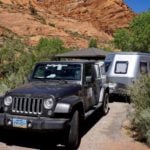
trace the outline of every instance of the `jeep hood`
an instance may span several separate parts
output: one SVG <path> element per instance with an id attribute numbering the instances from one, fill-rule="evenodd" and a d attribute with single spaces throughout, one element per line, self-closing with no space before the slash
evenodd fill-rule
<path id="1" fill-rule="evenodd" d="M 81 85 L 77 84 L 63 83 L 55 83 L 45 82 L 47 83 L 40 82 L 36 83 L 38 82 L 30 82 L 32 83 L 25 84 L 22 86 L 12 90 L 11 91 L 6 94 L 8 94 L 13 96 L 14 95 L 21 95 L 19 96 L 23 95 L 26 96 L 24 95 L 39 96 L 46 96 L 53 95 L 57 98 L 63 97 L 71 95 L 77 94 L 80 89 L 81 89 Z"/>

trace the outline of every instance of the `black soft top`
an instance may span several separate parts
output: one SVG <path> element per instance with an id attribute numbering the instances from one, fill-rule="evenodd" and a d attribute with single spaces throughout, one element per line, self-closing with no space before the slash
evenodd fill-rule
<path id="1" fill-rule="evenodd" d="M 71 60 L 67 61 L 49 61 L 39 62 L 36 64 L 53 64 L 51 63 L 60 64 L 60 63 L 63 64 L 67 64 L 65 63 L 70 64 L 92 64 L 96 62 L 96 61 L 80 60 L 74 60 L 70 61 Z"/>

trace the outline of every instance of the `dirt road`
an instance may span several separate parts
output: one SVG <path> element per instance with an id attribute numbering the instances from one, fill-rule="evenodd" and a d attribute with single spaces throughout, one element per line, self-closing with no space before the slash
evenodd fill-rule
<path id="1" fill-rule="evenodd" d="M 149 148 L 143 144 L 136 142 L 125 133 L 123 129 L 123 124 L 127 117 L 129 113 L 130 109 L 131 106 L 129 104 L 125 103 L 117 102 L 115 102 L 110 104 L 110 111 L 108 115 L 100 119 L 84 137 L 83 137 L 79 150 L 128 150 L 148 150 Z"/>
<path id="2" fill-rule="evenodd" d="M 129 111 L 130 107 L 130 105 L 126 103 L 117 102 L 111 103 L 110 104 L 110 110 L 108 115 L 103 117 L 99 115 L 98 111 L 94 114 L 89 118 L 88 118 L 83 126 L 82 136 L 82 140 L 80 146 L 78 150 L 127 150 L 149 150 L 149 148 L 145 146 L 145 145 L 135 141 L 127 135 L 124 132 L 122 128 L 123 122 L 125 121 Z M 18 140 L 18 135 L 17 138 L 14 132 L 13 134 L 9 135 L 0 135 L 0 150 L 30 150 L 41 149 L 46 150 L 44 149 L 55 150 L 64 150 L 64 148 L 59 146 L 55 147 L 46 148 L 46 147 L 43 142 L 39 145 L 40 141 L 41 142 L 40 138 L 43 139 L 46 137 L 37 137 L 37 136 L 27 140 L 27 137 L 21 135 L 19 139 Z"/>

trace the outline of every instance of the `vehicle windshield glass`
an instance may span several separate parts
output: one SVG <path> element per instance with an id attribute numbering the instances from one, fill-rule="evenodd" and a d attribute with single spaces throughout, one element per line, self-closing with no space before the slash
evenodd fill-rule
<path id="1" fill-rule="evenodd" d="M 116 62 L 115 71 L 115 73 L 120 74 L 126 74 L 127 72 L 128 66 L 128 62 L 123 62 L 119 61 L 121 62 Z"/>
<path id="2" fill-rule="evenodd" d="M 79 64 L 58 64 L 52 63 L 54 64 L 41 64 L 37 65 L 34 71 L 33 76 L 32 78 L 35 79 L 41 79 L 58 80 L 80 80 L 81 78 L 81 65 Z"/>

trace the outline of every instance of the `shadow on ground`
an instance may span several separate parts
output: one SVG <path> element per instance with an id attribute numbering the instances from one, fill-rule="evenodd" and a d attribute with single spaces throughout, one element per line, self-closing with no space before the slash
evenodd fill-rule
<path id="1" fill-rule="evenodd" d="M 61 136 L 61 135 L 52 134 L 44 133 L 39 133 L 21 132 L 9 130 L 5 131 L 7 130 L 0 129 L 0 142 L 6 143 L 7 145 L 12 146 L 21 146 L 21 147 L 37 149 L 44 150 L 65 150 L 65 147 L 57 144 Z M 99 110 L 95 111 L 90 117 L 86 119 L 81 128 L 81 134 L 82 138 L 97 122 L 104 116 L 101 115 Z M 20 149 L 19 147 L 18 149 Z"/>
<path id="2" fill-rule="evenodd" d="M 131 100 L 129 96 L 117 95 L 111 95 L 110 98 L 110 103 L 115 102 L 129 103 L 131 103 Z"/>

